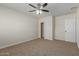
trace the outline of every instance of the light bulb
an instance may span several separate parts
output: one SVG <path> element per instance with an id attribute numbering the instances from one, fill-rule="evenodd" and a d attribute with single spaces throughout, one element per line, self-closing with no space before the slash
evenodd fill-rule
<path id="1" fill-rule="evenodd" d="M 40 9 L 43 9 L 43 6 L 40 6 Z"/>
<path id="2" fill-rule="evenodd" d="M 41 14 L 43 12 L 40 10 L 36 10 L 36 14 Z"/>
<path id="3" fill-rule="evenodd" d="M 39 14 L 39 10 L 36 10 L 36 14 Z"/>
<path id="4" fill-rule="evenodd" d="M 42 13 L 41 9 L 40 11 L 39 11 L 41 15 Z"/>

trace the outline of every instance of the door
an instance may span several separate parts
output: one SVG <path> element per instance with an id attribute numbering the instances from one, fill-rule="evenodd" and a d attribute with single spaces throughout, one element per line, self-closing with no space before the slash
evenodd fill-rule
<path id="1" fill-rule="evenodd" d="M 75 38 L 76 33 L 75 28 L 75 14 L 69 14 L 71 15 L 66 15 L 65 20 L 65 41 L 74 42 L 76 42 L 76 36 Z"/>
<path id="2" fill-rule="evenodd" d="M 41 23 L 41 38 L 44 38 L 44 23 Z"/>
<path id="3" fill-rule="evenodd" d="M 60 16 L 57 16 L 55 19 L 55 39 L 60 40 L 62 40 L 72 42 L 76 42 L 76 25 L 75 27 L 76 21 L 76 14 L 74 13 L 69 14 Z"/>

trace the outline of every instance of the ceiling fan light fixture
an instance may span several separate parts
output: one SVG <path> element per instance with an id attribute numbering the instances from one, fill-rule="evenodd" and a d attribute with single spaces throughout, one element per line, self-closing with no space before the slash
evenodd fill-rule
<path id="1" fill-rule="evenodd" d="M 31 12 L 35 12 L 37 14 L 42 14 L 44 12 L 49 12 L 49 10 L 43 9 L 49 4 L 45 3 L 44 4 L 38 3 L 37 6 L 35 6 L 31 4 L 28 5 L 32 7 L 36 9 L 34 10 L 28 11 Z"/>
<path id="2" fill-rule="evenodd" d="M 43 9 L 43 6 L 40 6 L 40 9 Z"/>
<path id="3" fill-rule="evenodd" d="M 42 14 L 42 11 L 40 10 L 36 10 L 36 14 Z"/>

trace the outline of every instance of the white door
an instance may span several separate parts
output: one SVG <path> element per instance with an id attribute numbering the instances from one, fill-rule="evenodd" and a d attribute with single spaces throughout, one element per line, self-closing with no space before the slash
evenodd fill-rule
<path id="1" fill-rule="evenodd" d="M 77 42 L 76 41 L 75 33 L 76 35 L 75 26 L 75 14 L 69 14 L 71 15 L 66 15 L 65 20 L 65 41 L 73 42 Z"/>
<path id="2" fill-rule="evenodd" d="M 69 14 L 61 16 L 57 16 L 55 19 L 55 39 L 67 41 L 72 42 L 76 42 L 76 30 L 75 26 L 76 22 L 75 24 L 76 18 L 75 20 L 76 16 L 75 13 L 71 13 L 73 14 Z"/>

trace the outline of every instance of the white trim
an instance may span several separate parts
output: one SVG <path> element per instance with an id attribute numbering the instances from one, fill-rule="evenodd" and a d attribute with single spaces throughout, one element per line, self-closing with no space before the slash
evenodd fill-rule
<path id="1" fill-rule="evenodd" d="M 25 41 L 17 42 L 12 44 L 1 46 L 0 49 L 1 49 L 9 47 L 20 44 L 26 42 L 33 40 L 37 39 L 36 38 L 34 39 L 27 40 Z"/>

